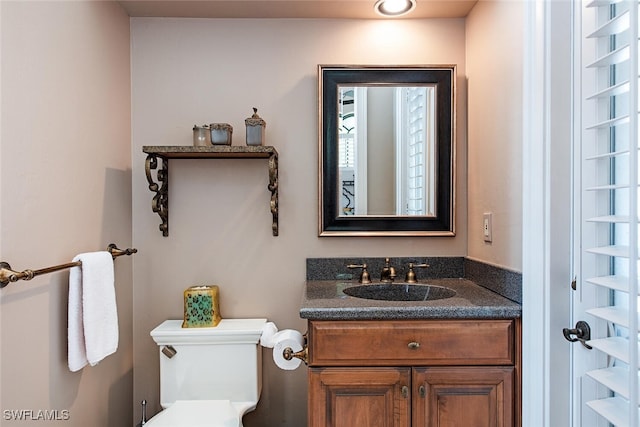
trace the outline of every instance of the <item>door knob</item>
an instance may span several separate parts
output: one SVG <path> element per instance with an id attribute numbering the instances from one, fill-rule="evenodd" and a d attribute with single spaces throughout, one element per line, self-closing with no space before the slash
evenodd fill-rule
<path id="1" fill-rule="evenodd" d="M 570 329 L 565 327 L 563 330 L 563 334 L 566 339 L 571 342 L 579 341 L 585 347 L 590 350 L 593 348 L 585 342 L 591 340 L 590 333 L 590 328 L 587 322 L 583 321 L 577 321 L 575 328 Z"/>

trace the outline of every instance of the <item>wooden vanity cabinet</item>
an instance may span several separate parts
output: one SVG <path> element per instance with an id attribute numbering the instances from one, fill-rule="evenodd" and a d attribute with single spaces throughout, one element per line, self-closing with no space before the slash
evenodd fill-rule
<path id="1" fill-rule="evenodd" d="M 452 367 L 450 368 L 413 368 L 413 384 L 417 394 L 412 401 L 412 426 L 439 426 L 493 427 L 514 426 L 514 367 Z"/>
<path id="2" fill-rule="evenodd" d="M 410 396 L 411 368 L 382 367 L 378 368 L 360 368 L 356 367 L 344 368 L 311 368 L 309 376 L 309 426 L 356 427 L 411 427 L 410 410 Z"/>
<path id="3" fill-rule="evenodd" d="M 309 427 L 520 427 L 520 319 L 501 320 L 309 321 L 308 343 L 309 355 Z"/>

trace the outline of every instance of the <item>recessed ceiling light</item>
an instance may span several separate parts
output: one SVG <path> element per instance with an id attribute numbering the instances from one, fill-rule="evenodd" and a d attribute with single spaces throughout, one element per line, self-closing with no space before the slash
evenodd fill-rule
<path id="1" fill-rule="evenodd" d="M 414 9 L 416 5 L 416 0 L 378 0 L 374 7 L 377 13 L 387 17 L 395 17 L 403 15 L 408 13 Z"/>

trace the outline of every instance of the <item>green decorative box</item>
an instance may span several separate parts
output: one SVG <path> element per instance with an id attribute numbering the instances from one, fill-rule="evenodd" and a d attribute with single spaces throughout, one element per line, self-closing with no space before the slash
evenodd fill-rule
<path id="1" fill-rule="evenodd" d="M 211 327 L 217 326 L 221 319 L 219 307 L 219 288 L 216 284 L 209 286 L 192 286 L 184 291 L 184 320 L 182 326 L 184 328 Z"/>

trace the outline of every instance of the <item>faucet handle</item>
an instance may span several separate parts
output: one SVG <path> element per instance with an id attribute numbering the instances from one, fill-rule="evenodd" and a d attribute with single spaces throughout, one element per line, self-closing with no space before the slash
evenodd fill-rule
<path id="1" fill-rule="evenodd" d="M 425 263 L 421 264 L 416 264 L 412 262 L 409 263 L 408 271 L 405 278 L 405 282 L 408 283 L 417 283 L 417 278 L 415 273 L 414 268 L 427 268 L 430 266 L 429 265 Z"/>
<path id="2" fill-rule="evenodd" d="M 369 272 L 368 273 L 367 267 L 368 267 L 366 263 L 362 263 L 364 264 L 350 264 L 346 266 L 351 269 L 357 268 L 361 268 L 362 270 L 361 274 L 359 278 L 359 282 L 362 284 L 367 284 L 371 283 Z"/>

